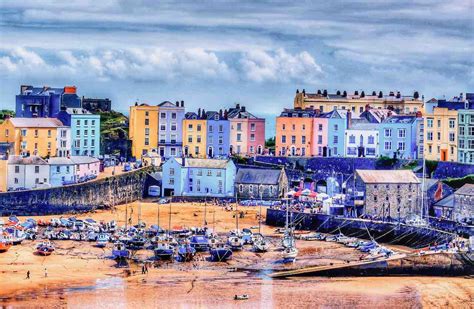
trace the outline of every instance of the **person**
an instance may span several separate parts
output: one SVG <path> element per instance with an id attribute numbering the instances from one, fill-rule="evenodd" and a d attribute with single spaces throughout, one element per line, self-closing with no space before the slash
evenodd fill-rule
<path id="1" fill-rule="evenodd" d="M 30 271 L 28 270 L 26 274 L 26 279 L 30 279 Z"/>
<path id="2" fill-rule="evenodd" d="M 48 275 L 47 268 L 45 268 L 45 274 L 44 272 L 45 275 L 45 279 Z"/>
<path id="3" fill-rule="evenodd" d="M 145 267 L 146 266 L 142 265 L 142 274 L 145 274 Z"/>

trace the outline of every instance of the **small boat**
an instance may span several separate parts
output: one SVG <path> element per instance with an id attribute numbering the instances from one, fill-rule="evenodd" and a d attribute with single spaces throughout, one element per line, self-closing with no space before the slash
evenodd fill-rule
<path id="1" fill-rule="evenodd" d="M 100 248 L 105 248 L 109 240 L 109 235 L 105 234 L 106 233 L 102 233 L 98 235 L 97 240 L 96 246 Z"/>
<path id="2" fill-rule="evenodd" d="M 196 249 L 195 249 L 189 245 L 191 244 L 185 243 L 187 244 L 182 244 L 178 246 L 177 255 L 178 253 L 178 261 L 183 262 L 187 262 L 193 260 L 194 257 L 196 253 Z"/>
<path id="3" fill-rule="evenodd" d="M 115 242 L 114 245 L 112 252 L 112 255 L 114 259 L 119 259 L 128 258 L 129 256 L 129 251 L 124 244 L 120 242 Z"/>
<path id="4" fill-rule="evenodd" d="M 215 246 L 210 249 L 211 259 L 211 261 L 218 262 L 222 262 L 227 260 L 231 258 L 232 256 L 232 250 L 230 246 L 222 244 L 216 244 Z"/>
<path id="5" fill-rule="evenodd" d="M 265 238 L 262 238 L 257 240 L 253 243 L 253 247 L 256 252 L 265 252 L 269 250 L 270 244 Z"/>
<path id="6" fill-rule="evenodd" d="M 208 238 L 202 235 L 195 235 L 190 238 L 190 245 L 197 251 L 204 251 L 208 250 L 209 247 Z"/>
<path id="7" fill-rule="evenodd" d="M 53 244 L 51 242 L 47 241 L 46 241 L 39 244 L 36 249 L 36 253 L 37 255 L 48 256 L 52 254 L 53 251 L 54 253 L 55 248 Z"/>
<path id="8" fill-rule="evenodd" d="M 146 239 L 141 236 L 137 235 L 135 235 L 127 242 L 127 246 L 129 249 L 138 250 L 143 248 L 146 242 Z"/>
<path id="9" fill-rule="evenodd" d="M 249 298 L 248 294 L 243 294 L 241 295 L 236 295 L 234 296 L 234 300 L 248 300 Z"/>
<path id="10" fill-rule="evenodd" d="M 13 244 L 9 237 L 5 236 L 4 236 L 0 234 L 0 253 L 7 252 Z"/>
<path id="11" fill-rule="evenodd" d="M 230 236 L 229 238 L 228 236 L 227 244 L 231 247 L 233 251 L 240 250 L 242 249 L 243 245 L 243 240 L 236 236 Z"/>
<path id="12" fill-rule="evenodd" d="M 313 241 L 320 240 L 321 238 L 321 234 L 319 233 L 312 233 L 308 234 L 302 235 L 299 237 L 299 239 L 307 241 Z"/>
<path id="13" fill-rule="evenodd" d="M 283 237 L 282 242 L 282 247 L 286 249 L 287 248 L 292 247 L 296 244 L 295 243 L 294 237 L 293 237 L 289 234 L 287 234 Z"/>
<path id="14" fill-rule="evenodd" d="M 153 250 L 154 250 L 154 255 L 156 259 L 165 260 L 171 259 L 174 253 L 174 248 L 171 244 L 163 242 L 159 242 L 161 243 L 157 243 Z"/>
<path id="15" fill-rule="evenodd" d="M 288 247 L 283 250 L 282 255 L 284 262 L 294 262 L 298 254 L 298 249 L 295 247 Z"/>
<path id="16" fill-rule="evenodd" d="M 13 245 L 17 245 L 21 244 L 22 241 L 26 239 L 26 234 L 22 231 L 16 228 L 13 228 L 13 230 L 9 231 L 11 237 L 11 241 Z"/>
<path id="17" fill-rule="evenodd" d="M 253 233 L 250 229 L 244 228 L 242 231 L 242 240 L 244 244 L 253 244 L 253 239 L 252 237 Z"/>

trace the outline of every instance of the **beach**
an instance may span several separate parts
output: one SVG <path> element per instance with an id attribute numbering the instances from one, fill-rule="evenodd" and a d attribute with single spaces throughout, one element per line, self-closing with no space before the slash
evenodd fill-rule
<path id="1" fill-rule="evenodd" d="M 275 249 L 281 236 L 274 233 L 275 228 L 262 225 L 261 230 L 275 246 L 267 253 L 255 253 L 248 249 L 236 252 L 230 261 L 215 263 L 206 260 L 207 253 L 198 255 L 195 261 L 186 263 L 170 262 L 159 262 L 142 276 L 140 264 L 130 263 L 130 268 L 118 268 L 115 261 L 110 259 L 111 243 L 104 249 L 95 247 L 95 242 L 55 241 L 56 251 L 50 256 L 44 257 L 33 255 L 36 241 L 25 240 L 21 245 L 12 247 L 8 252 L 0 254 L 0 306 L 25 307 L 119 308 L 189 308 L 194 307 L 207 308 L 216 307 L 263 308 L 350 307 L 431 308 L 435 307 L 452 308 L 469 308 L 473 306 L 474 290 L 474 280 L 461 277 L 417 277 L 411 276 L 326 278 L 322 277 L 303 277 L 281 280 L 272 279 L 267 276 L 268 272 L 294 267 L 343 263 L 359 260 L 360 252 L 340 244 L 317 241 L 296 241 L 300 252 L 295 264 L 287 265 L 280 262 L 280 253 Z M 235 214 L 215 205 L 200 203 L 171 203 L 171 228 L 203 226 L 204 222 L 219 233 L 225 234 L 236 227 Z M 77 218 L 92 218 L 96 220 L 116 220 L 119 225 L 124 225 L 125 210 L 135 225 L 138 221 L 138 217 L 148 225 L 160 223 L 163 228 L 168 228 L 170 204 L 159 205 L 148 201 L 119 206 L 113 210 L 103 210 L 92 213 L 77 215 Z M 245 217 L 238 220 L 239 228 L 257 228 L 259 207 L 239 207 Z M 139 250 L 135 256 L 142 260 L 153 255 L 151 250 Z M 249 300 L 233 300 L 235 294 L 249 294 Z M 58 216 L 34 217 L 45 221 Z M 26 271 L 30 271 L 30 279 L 26 279 Z"/>

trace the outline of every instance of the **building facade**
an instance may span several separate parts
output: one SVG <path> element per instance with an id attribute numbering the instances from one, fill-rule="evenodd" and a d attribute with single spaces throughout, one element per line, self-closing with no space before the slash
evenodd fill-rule
<path id="1" fill-rule="evenodd" d="M 269 169 L 247 168 L 239 168 L 235 181 L 235 187 L 236 197 L 239 199 L 278 199 L 286 196 L 288 189 L 288 178 L 284 169 Z"/>
<path id="2" fill-rule="evenodd" d="M 100 156 L 100 115 L 93 114 L 82 108 L 68 108 L 58 113 L 58 117 L 66 126 L 70 126 L 71 130 L 71 154 L 75 156 Z"/>
<path id="3" fill-rule="evenodd" d="M 203 158 L 207 158 L 207 149 L 206 145 L 207 137 L 207 121 L 205 117 L 196 113 L 192 112 L 186 112 L 182 127 L 183 133 L 182 132 L 183 139 L 183 153 L 185 157 Z M 199 110 L 199 114 L 202 112 Z"/>
<path id="4" fill-rule="evenodd" d="M 62 88 L 54 88 L 46 86 L 40 87 L 36 87 L 29 85 L 22 85 L 20 88 L 20 94 L 16 96 L 16 117 L 23 117 L 27 118 L 38 117 L 56 117 L 61 110 L 61 108 L 67 107 L 76 108 L 81 108 L 81 99 L 76 93 L 76 86 L 66 86 Z"/>
<path id="5" fill-rule="evenodd" d="M 470 164 L 474 164 L 474 109 L 471 109 L 469 104 L 465 104 L 467 108 L 458 110 L 458 162 Z"/>
<path id="6" fill-rule="evenodd" d="M 170 158 L 163 164 L 162 183 L 162 196 L 205 197 L 213 198 L 216 197 L 234 197 L 234 184 L 236 172 L 236 167 L 232 160 L 228 159 L 207 159 L 185 158 Z"/>
<path id="7" fill-rule="evenodd" d="M 217 112 L 215 111 L 209 111 L 206 113 L 207 125 L 207 136 L 206 141 L 207 157 L 210 158 L 218 157 L 219 158 L 224 158 L 229 156 L 230 144 L 230 123 L 222 111 Z"/>
<path id="8" fill-rule="evenodd" d="M 312 128 L 313 128 L 311 144 L 311 155 L 319 157 L 328 157 L 328 117 L 327 119 L 323 113 L 313 118 L 313 123 Z"/>
<path id="9" fill-rule="evenodd" d="M 226 115 L 230 122 L 230 153 L 240 155 L 249 156 L 263 153 L 265 146 L 265 119 L 259 118 L 247 111 L 245 106 L 241 107 L 238 103 L 235 108 L 230 108 Z"/>
<path id="10" fill-rule="evenodd" d="M 459 222 L 470 221 L 474 221 L 474 184 L 464 184 L 461 188 L 454 192 L 454 196 L 453 219 Z"/>
<path id="11" fill-rule="evenodd" d="M 159 115 L 159 106 L 151 106 L 147 104 L 140 104 L 136 103 L 135 105 L 130 107 L 129 124 L 129 138 L 132 142 L 132 156 L 138 159 L 143 155 L 154 150 L 158 151 L 158 137 Z"/>
<path id="12" fill-rule="evenodd" d="M 54 157 L 47 160 L 50 168 L 50 173 L 49 177 L 51 186 L 56 187 L 76 183 L 77 181 L 75 171 L 75 164 L 70 158 L 64 157 Z"/>
<path id="13" fill-rule="evenodd" d="M 400 116 L 392 116 L 383 120 L 379 126 L 380 151 L 380 155 L 392 158 L 407 159 L 417 159 L 419 150 L 418 151 L 419 124 L 422 120 L 422 118 L 414 116 Z"/>
<path id="14" fill-rule="evenodd" d="M 275 154 L 279 156 L 312 156 L 312 146 L 313 120 L 316 115 L 316 111 L 311 110 L 291 109 L 284 109 L 280 116 L 276 118 Z"/>
<path id="15" fill-rule="evenodd" d="M 446 108 L 448 107 L 433 107 L 433 113 L 429 114 L 425 114 L 424 121 L 424 125 L 423 125 L 425 134 L 424 139 L 424 152 L 425 158 L 429 160 L 446 161 L 457 161 L 458 155 L 457 135 L 458 125 L 457 123 L 458 119 L 458 114 L 457 110 Z"/>
<path id="16" fill-rule="evenodd" d="M 182 155 L 183 138 L 182 131 L 183 131 L 182 126 L 185 115 L 184 101 L 178 101 L 174 104 L 168 101 L 158 104 L 159 110 L 158 144 L 158 152 L 162 158 L 179 157 Z"/>
<path id="17" fill-rule="evenodd" d="M 345 133 L 345 157 L 363 157 L 374 158 L 379 156 L 379 124 L 369 123 L 357 123 L 348 128 Z"/>
<path id="18" fill-rule="evenodd" d="M 55 118 L 8 118 L 0 126 L 0 142 L 10 144 L 13 151 L 12 155 L 31 155 L 44 157 L 57 155 L 57 143 L 58 129 L 63 128 L 63 123 L 59 120 Z"/>
<path id="19" fill-rule="evenodd" d="M 71 155 L 71 130 L 69 126 L 61 126 L 63 127 L 58 127 L 56 131 L 57 135 L 56 142 L 57 147 L 56 156 L 59 157 L 67 157 Z"/>
<path id="20" fill-rule="evenodd" d="M 355 195 L 363 199 L 363 205 L 362 214 L 378 218 L 403 219 L 414 215 L 421 216 L 421 201 L 419 200 L 420 192 L 420 181 L 411 170 L 356 170 L 355 183 Z"/>
<path id="21" fill-rule="evenodd" d="M 327 124 L 327 156 L 332 157 L 340 157 L 344 156 L 345 150 L 344 144 L 345 140 L 345 131 L 347 128 L 347 110 L 334 110 L 323 115 L 328 119 Z"/>
<path id="22" fill-rule="evenodd" d="M 423 101 L 416 91 L 412 96 L 403 96 L 398 92 L 390 92 L 387 96 L 381 92 L 377 93 L 374 91 L 371 95 L 367 94 L 363 91 L 356 91 L 352 94 L 349 94 L 345 91 L 338 91 L 334 94 L 330 94 L 325 90 L 319 90 L 315 93 L 307 93 L 304 89 L 301 93 L 297 89 L 294 101 L 294 108 L 307 109 L 305 108 L 317 109 L 321 112 L 328 112 L 337 109 L 343 109 L 351 111 L 354 116 L 359 116 L 369 106 L 376 109 L 390 109 L 399 114 L 406 114 L 415 113 L 422 110 L 423 106 Z"/>
<path id="23" fill-rule="evenodd" d="M 38 156 L 33 156 L 25 157 L 13 155 L 8 158 L 7 186 L 8 190 L 31 189 L 48 187 L 49 185 L 50 170 L 47 161 Z"/>

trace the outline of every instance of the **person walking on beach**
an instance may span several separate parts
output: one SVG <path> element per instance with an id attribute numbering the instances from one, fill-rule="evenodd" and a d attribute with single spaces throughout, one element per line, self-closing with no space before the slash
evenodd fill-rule
<path id="1" fill-rule="evenodd" d="M 28 270 L 26 274 L 26 279 L 30 279 L 30 271 Z"/>
<path id="2" fill-rule="evenodd" d="M 45 274 L 44 272 L 45 279 L 48 275 L 47 268 L 45 268 Z"/>
<path id="3" fill-rule="evenodd" d="M 145 274 L 145 267 L 146 266 L 142 265 L 142 274 Z"/>

